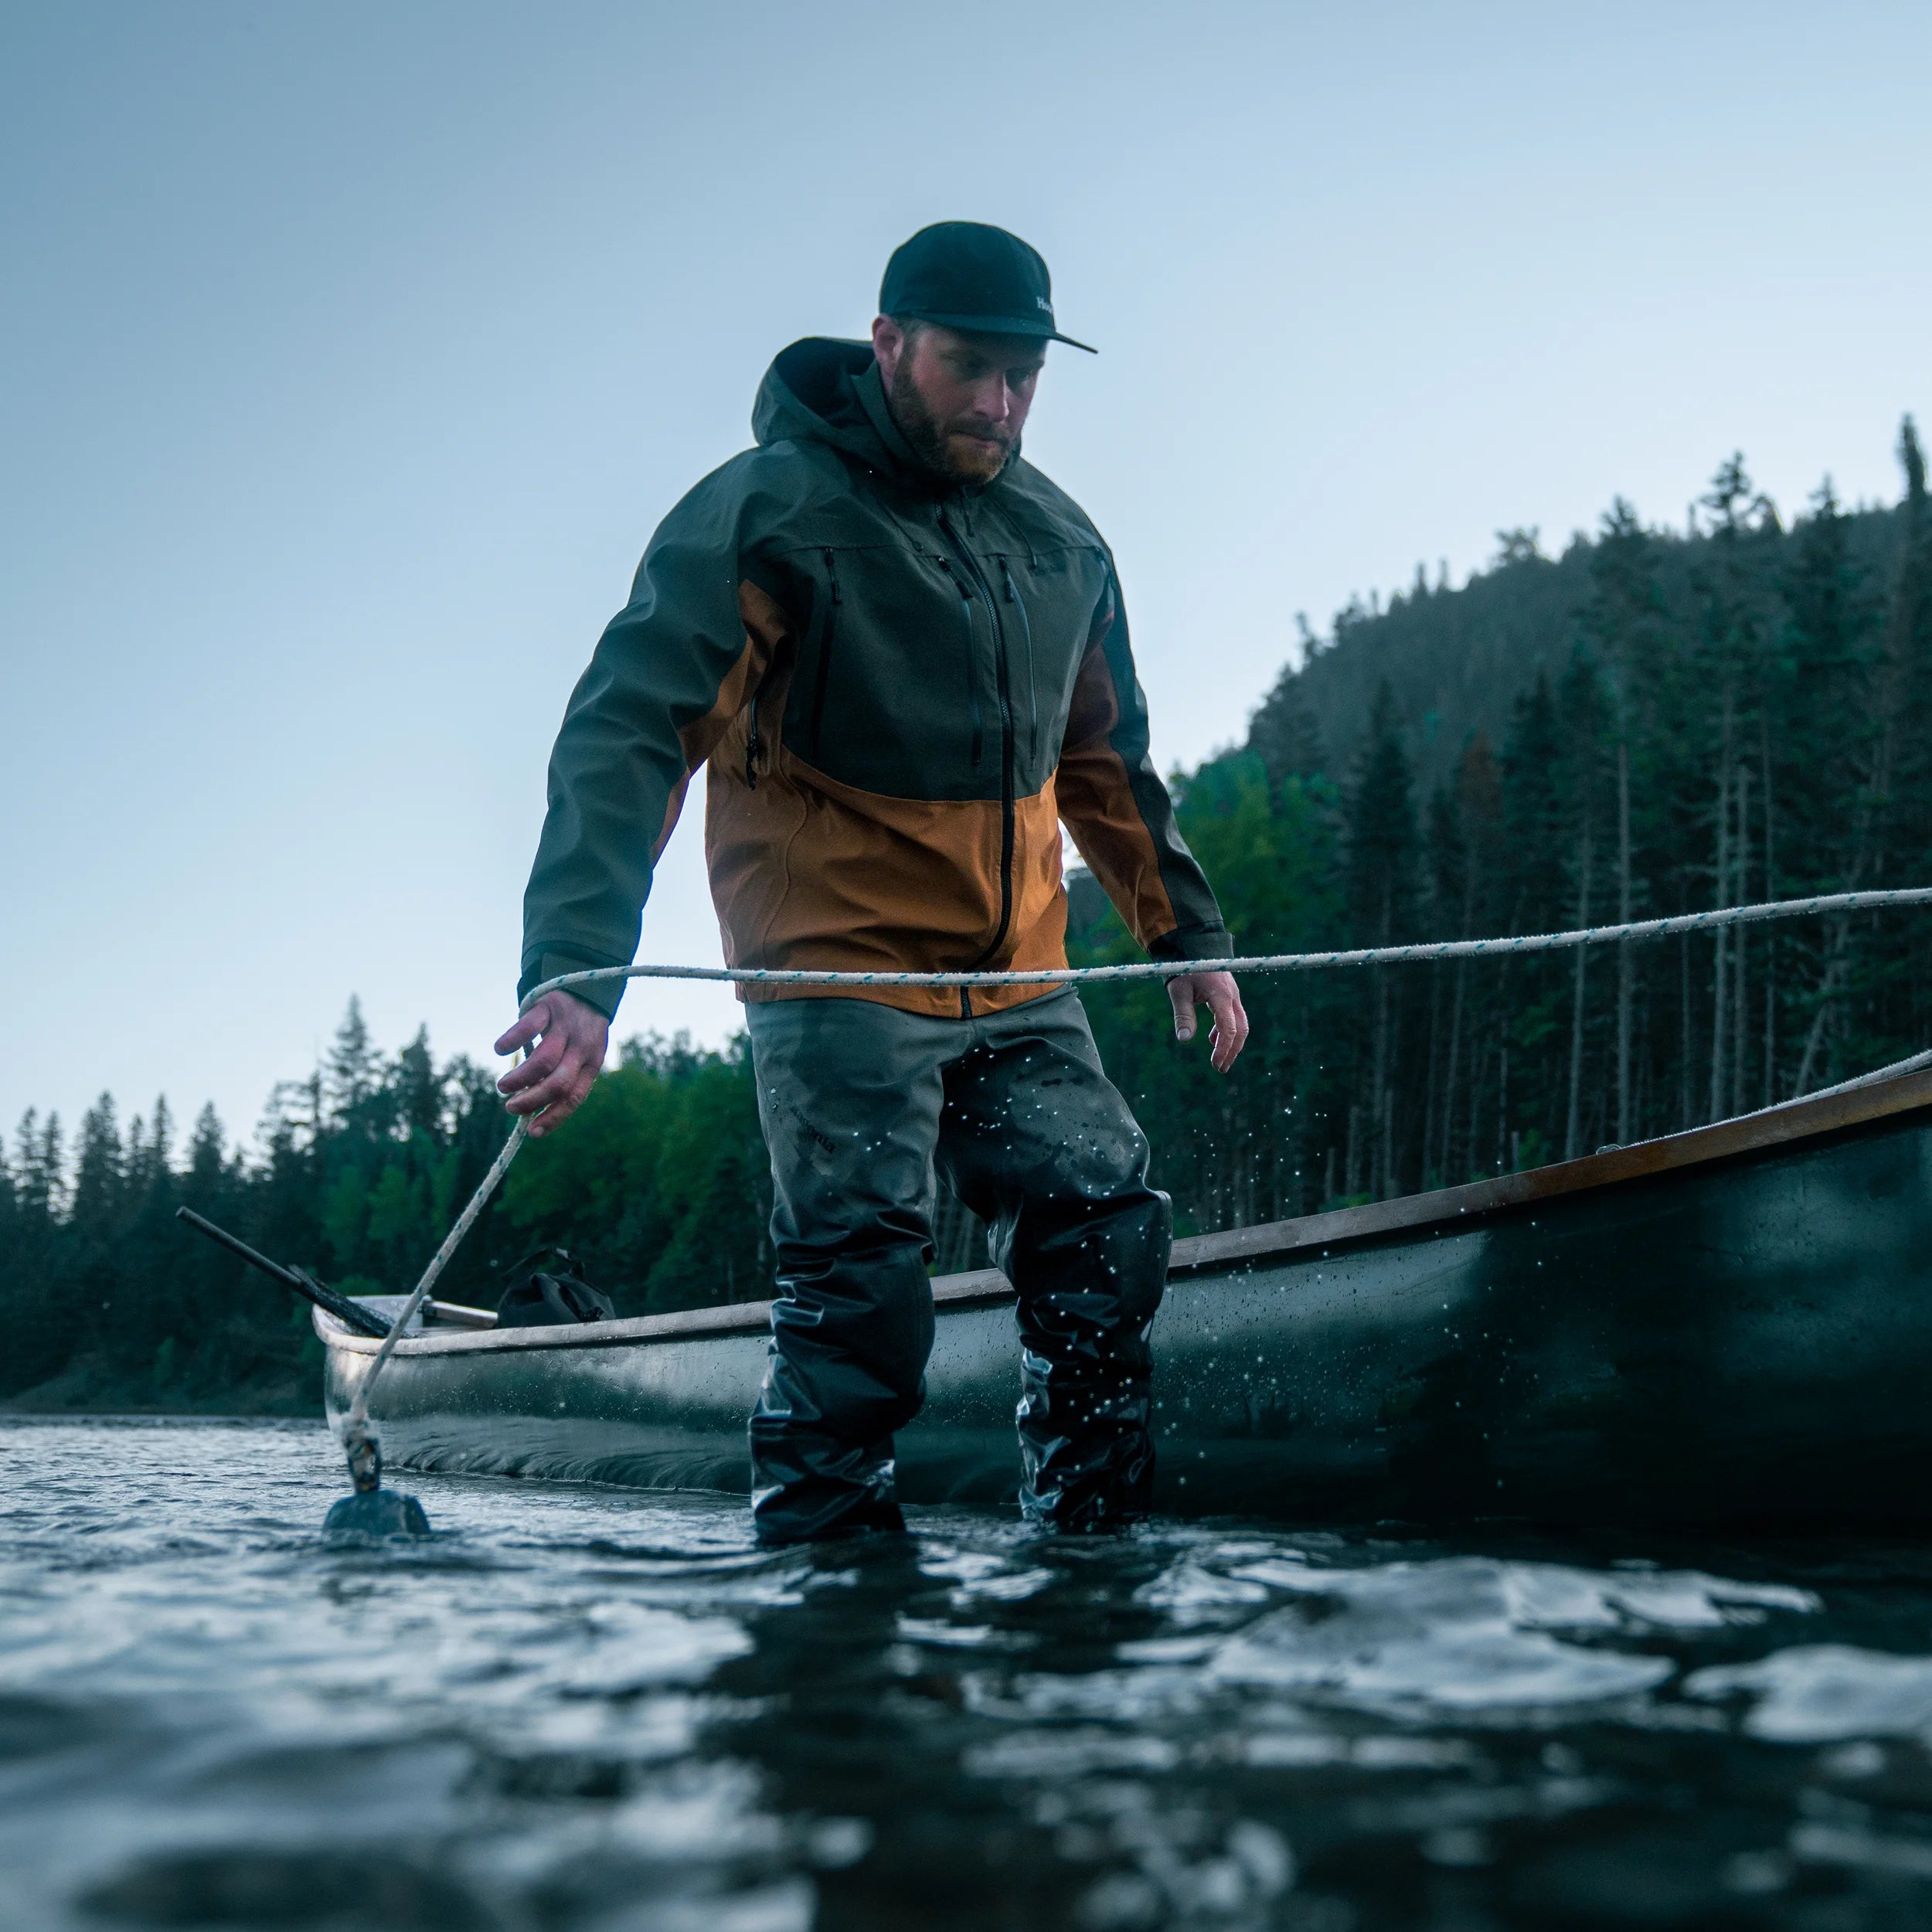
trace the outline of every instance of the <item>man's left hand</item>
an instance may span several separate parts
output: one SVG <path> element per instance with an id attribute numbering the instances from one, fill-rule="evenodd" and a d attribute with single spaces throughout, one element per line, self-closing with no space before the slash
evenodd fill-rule
<path id="1" fill-rule="evenodd" d="M 1175 976 L 1166 981 L 1172 1006 L 1176 1038 L 1183 1042 L 1192 1039 L 1196 1029 L 1196 1004 L 1205 1001 L 1213 1019 L 1211 1063 L 1218 1072 L 1228 1073 L 1242 1050 L 1249 1036 L 1249 1024 L 1233 975 L 1224 971 L 1209 971 Z"/>
<path id="2" fill-rule="evenodd" d="M 528 1119 L 530 1138 L 539 1139 L 560 1126 L 587 1097 L 607 1051 L 609 1021 L 603 1012 L 568 991 L 556 990 L 531 1007 L 495 1043 L 499 1055 L 540 1043 L 529 1057 L 502 1076 L 497 1083 L 510 1113 Z"/>

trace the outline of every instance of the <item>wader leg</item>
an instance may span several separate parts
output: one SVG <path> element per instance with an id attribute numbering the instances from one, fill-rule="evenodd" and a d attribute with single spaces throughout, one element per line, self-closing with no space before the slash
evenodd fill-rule
<path id="1" fill-rule="evenodd" d="M 1017 1415 L 1022 1464 L 1022 1510 L 1029 1519 L 1077 1530 L 1110 1528 L 1144 1516 L 1151 1505 L 1155 1457 L 1150 1430 L 1148 1328 L 1165 1288 L 1172 1216 L 1168 1197 L 1147 1185 L 1148 1145 L 1123 1098 L 1105 1076 L 1077 998 L 1056 995 L 977 1022 L 981 1045 L 947 1069 L 938 1161 L 963 1199 L 990 1223 L 992 1253 L 1018 1290 L 1022 1394 Z"/>
<path id="2" fill-rule="evenodd" d="M 864 1000 L 811 998 L 754 1003 L 747 1009 L 762 1121 L 772 1163 L 777 1284 L 767 1375 L 750 1423 L 754 1524 L 761 1542 L 792 1542 L 903 1526 L 894 1491 L 893 1434 L 918 1413 L 934 1328 L 928 1267 L 931 1257 L 932 1159 L 943 1098 L 940 1053 L 925 1036 L 938 1023 Z"/>

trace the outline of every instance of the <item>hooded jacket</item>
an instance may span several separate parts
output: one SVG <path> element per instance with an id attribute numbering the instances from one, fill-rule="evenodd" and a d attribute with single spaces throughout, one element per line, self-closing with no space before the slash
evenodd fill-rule
<path id="1" fill-rule="evenodd" d="M 702 481 L 665 519 L 570 702 L 549 767 L 547 814 L 526 894 L 522 992 L 556 974 L 632 960 L 655 862 L 675 824 L 690 776 L 708 762 L 706 856 L 727 961 L 734 966 L 863 971 L 1013 970 L 1065 965 L 1061 823 L 1141 944 L 1158 957 L 1216 958 L 1232 951 L 1211 889 L 1176 828 L 1170 798 L 1149 760 L 1147 720 L 1111 554 L 1080 509 L 1022 458 L 981 490 L 947 490 L 922 468 L 892 420 L 869 344 L 808 338 L 780 353 L 762 383 L 753 417 L 757 444 Z M 863 996 L 936 1016 L 1007 1008 L 1052 988 L 956 989 L 877 986 Z M 747 999 L 821 996 L 850 989 L 751 985 Z M 614 1013 L 618 985 L 583 995 Z"/>

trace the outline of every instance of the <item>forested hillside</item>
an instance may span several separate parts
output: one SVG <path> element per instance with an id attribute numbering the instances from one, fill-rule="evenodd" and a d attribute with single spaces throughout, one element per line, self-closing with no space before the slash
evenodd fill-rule
<path id="1" fill-rule="evenodd" d="M 1343 613 L 1265 698 L 1243 747 L 1176 780 L 1183 828 L 1215 882 L 1240 950 L 1253 953 L 1536 930 L 1843 889 L 1932 883 L 1932 525 L 1922 456 L 1909 422 L 1900 440 L 1905 493 L 1895 509 L 1846 513 L 1826 486 L 1788 521 L 1728 461 L 1683 529 L 1645 529 L 1622 503 L 1553 560 L 1524 532 L 1507 533 L 1495 566 L 1458 590 L 1432 584 Z M 1932 1031 L 1932 917 L 1892 912 L 1553 956 L 1250 981 L 1253 1042 L 1229 1080 L 1174 1043 L 1158 985 L 1096 989 L 1087 1001 L 1107 1062 L 1148 1124 L 1183 1230 L 1264 1220 L 1526 1165 L 1760 1106 L 1924 1047 Z M 352 1005 L 324 1066 L 276 1091 L 253 1147 L 238 1152 L 209 1111 L 178 1148 L 164 1103 L 122 1131 L 104 1095 L 66 1145 L 59 1121 L 28 1114 L 0 1168 L 0 1304 L 12 1346 L 0 1362 L 0 1399 L 35 1406 L 312 1407 L 316 1355 L 304 1313 L 172 1220 L 182 1201 L 349 1290 L 406 1287 L 499 1145 L 506 1125 L 484 1069 L 433 1060 L 425 1036 L 385 1058 Z M 451 1298 L 493 1301 L 509 1264 L 538 1240 L 565 1240 L 628 1313 L 764 1295 L 768 1186 L 745 1057 L 634 1041 L 566 1130 L 528 1150 L 446 1279 Z M 1077 961 L 1132 957 L 1131 944 L 1090 879 L 1075 877 L 1072 946 Z M 942 1217 L 940 1266 L 964 1265 L 984 1250 L 955 1204 Z"/>
<path id="2" fill-rule="evenodd" d="M 1495 568 L 1457 592 L 1417 585 L 1382 612 L 1352 606 L 1265 699 L 1244 748 L 1184 780 L 1184 818 L 1245 951 L 1546 930 L 1776 898 L 1932 879 L 1932 530 L 1922 452 L 1909 420 L 1899 441 L 1905 495 L 1895 509 L 1847 515 L 1825 484 L 1788 526 L 1734 458 L 1721 466 L 1684 532 L 1646 529 L 1621 502 L 1555 562 L 1512 532 Z M 1219 1090 L 1145 1043 L 1155 1013 L 1096 1009 L 1116 1072 L 1164 1135 L 1163 1179 L 1202 1226 L 1293 1213 L 1333 1200 L 1387 1196 L 1672 1131 L 1799 1094 L 1926 1046 L 1932 1021 L 1932 919 L 1892 912 L 1512 961 L 1349 971 L 1250 985 L 1257 1034 L 1242 1075 Z M 1090 940 L 1117 951 L 1124 936 L 1089 897 Z"/>
<path id="3" fill-rule="evenodd" d="M 1276 759 L 1298 755 L 1293 735 L 1312 719 L 1319 747 L 1337 773 L 1349 774 L 1383 684 L 1389 685 L 1421 796 L 1448 779 L 1471 735 L 1479 731 L 1497 745 L 1506 733 L 1516 699 L 1541 673 L 1560 680 L 1597 593 L 1601 543 L 1616 529 L 1629 536 L 1634 513 L 1614 504 L 1595 533 L 1577 533 L 1554 559 L 1543 556 L 1538 529 L 1499 531 L 1492 566 L 1454 593 L 1432 587 L 1419 565 L 1410 588 L 1389 598 L 1352 599 L 1318 637 L 1299 621 L 1298 666 L 1287 668 L 1252 722 L 1249 743 Z M 1724 514 L 1709 495 L 1692 505 L 1685 530 L 1650 532 L 1646 559 L 1665 607 L 1684 619 L 1698 590 L 1693 577 Z M 1838 511 L 1847 568 L 1862 581 L 1869 620 L 1893 587 L 1899 518 L 1893 510 Z M 1752 490 L 1740 457 L 1711 485 L 1732 495 L 1733 516 L 1755 523 L 1776 512 Z M 1780 524 L 1760 534 L 1784 535 Z M 1774 602 L 1783 587 L 1769 583 Z"/>

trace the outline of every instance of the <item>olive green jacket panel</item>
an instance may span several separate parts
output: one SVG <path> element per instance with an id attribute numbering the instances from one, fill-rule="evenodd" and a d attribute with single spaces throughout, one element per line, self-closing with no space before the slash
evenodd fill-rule
<path id="1" fill-rule="evenodd" d="M 550 762 L 548 814 L 526 897 L 523 986 L 578 966 L 626 964 L 634 954 L 652 867 L 692 773 L 709 760 L 709 857 L 728 957 L 741 964 L 955 971 L 1064 962 L 1056 821 L 1062 820 L 1140 941 L 1166 957 L 1225 957 L 1230 942 L 1148 754 L 1147 721 L 1111 556 L 1079 507 L 1023 460 L 985 491 L 940 492 L 927 481 L 893 426 L 867 345 L 808 340 L 782 353 L 762 386 L 753 423 L 760 444 L 703 480 L 665 519 L 572 698 Z"/>

